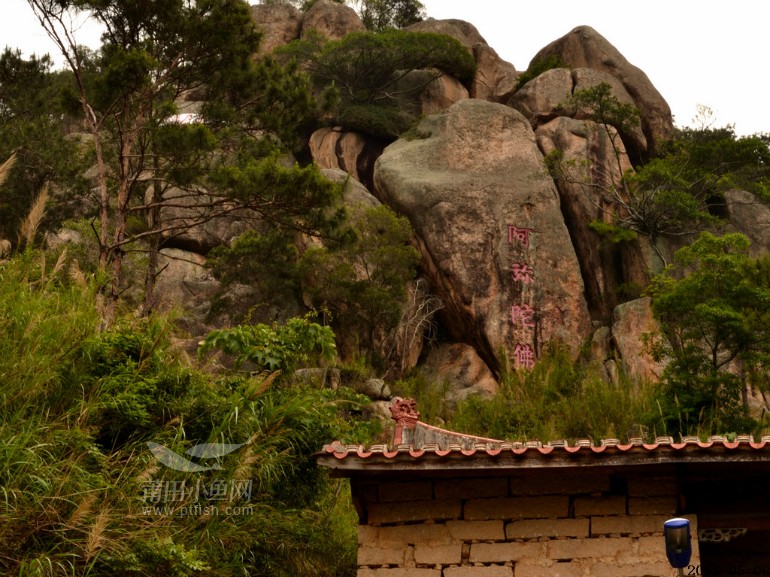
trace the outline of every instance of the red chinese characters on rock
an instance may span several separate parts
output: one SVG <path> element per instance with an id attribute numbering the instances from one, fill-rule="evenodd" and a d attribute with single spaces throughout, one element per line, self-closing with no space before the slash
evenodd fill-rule
<path id="1" fill-rule="evenodd" d="M 534 280 L 534 270 L 528 264 L 524 263 L 514 263 L 512 266 L 512 275 L 514 281 L 520 281 L 526 284 L 531 284 Z"/>
<path id="2" fill-rule="evenodd" d="M 530 344 L 519 344 L 514 347 L 514 354 L 517 364 L 523 368 L 529 370 L 533 368 L 535 364 L 535 353 Z"/>
<path id="3" fill-rule="evenodd" d="M 511 310 L 511 318 L 514 325 L 529 328 L 534 328 L 535 326 L 533 319 L 535 311 L 531 306 L 524 304 L 526 305 L 512 305 Z"/>
<path id="4" fill-rule="evenodd" d="M 536 311 L 531 305 L 522 303 L 511 305 L 511 321 L 515 327 L 521 331 L 528 331 L 536 327 Z M 513 353 L 518 367 L 530 370 L 534 367 L 536 360 L 536 352 L 530 343 L 515 342 Z M 525 286 L 533 285 L 535 278 L 535 270 L 528 262 L 514 262 L 511 268 L 512 278 L 515 283 L 520 283 Z M 524 227 L 508 224 L 507 229 L 509 245 L 518 244 L 528 249 L 530 245 L 530 235 L 534 232 L 533 228 Z"/>
<path id="5" fill-rule="evenodd" d="M 512 244 L 514 240 L 520 241 L 522 245 L 527 246 L 529 245 L 529 234 L 534 230 L 531 228 L 521 228 L 514 225 L 508 225 L 508 243 Z"/>

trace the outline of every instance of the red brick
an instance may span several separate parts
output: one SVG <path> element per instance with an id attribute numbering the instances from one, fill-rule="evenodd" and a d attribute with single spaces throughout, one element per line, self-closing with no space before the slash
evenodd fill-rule
<path id="1" fill-rule="evenodd" d="M 383 503 L 388 502 L 413 501 L 428 500 L 433 499 L 433 490 L 432 483 L 428 481 L 412 482 L 384 483 L 380 485 L 378 491 L 379 497 L 379 501 Z"/>
<path id="2" fill-rule="evenodd" d="M 428 500 L 419 501 L 370 504 L 368 516 L 369 523 L 374 525 L 392 523 L 431 520 L 455 519 L 460 517 L 461 509 L 461 500 Z"/>
<path id="3" fill-rule="evenodd" d="M 612 515 L 622 515 L 626 514 L 626 496 L 598 496 L 596 497 L 579 497 L 574 500 L 574 510 L 575 516 Z"/>
<path id="4" fill-rule="evenodd" d="M 444 498 L 449 499 L 458 498 L 463 499 L 480 498 L 504 497 L 508 496 L 508 477 L 493 477 L 491 478 L 467 479 L 441 480 L 435 482 L 435 494 L 436 498 Z"/>
<path id="5" fill-rule="evenodd" d="M 420 565 L 449 565 L 461 563 L 462 543 L 447 545 L 421 544 L 415 545 L 414 556 L 415 562 Z"/>
<path id="6" fill-rule="evenodd" d="M 453 539 L 465 541 L 502 541 L 506 539 L 503 520 L 491 520 L 489 521 L 447 521 L 446 526 Z"/>
<path id="7" fill-rule="evenodd" d="M 463 519 L 470 520 L 511 519 L 567 517 L 569 505 L 567 496 L 541 496 L 539 497 L 518 497 L 491 499 L 475 499 L 467 501 L 464 508 Z"/>
<path id="8" fill-rule="evenodd" d="M 469 562 L 474 563 L 504 563 L 512 561 L 517 561 L 524 558 L 542 558 L 545 553 L 545 542 L 530 542 L 526 543 L 514 542 L 506 543 L 476 543 L 471 545 Z"/>
<path id="9" fill-rule="evenodd" d="M 521 539 L 532 539 L 542 537 L 589 537 L 589 519 L 538 519 L 515 521 L 506 525 L 506 538 L 510 540 Z"/>

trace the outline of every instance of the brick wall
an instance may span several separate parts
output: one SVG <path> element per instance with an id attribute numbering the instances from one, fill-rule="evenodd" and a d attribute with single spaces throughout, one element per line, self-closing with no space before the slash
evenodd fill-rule
<path id="1" fill-rule="evenodd" d="M 358 577 L 623 577 L 672 576 L 677 574 L 666 561 L 662 531 L 664 521 L 679 514 L 679 489 L 674 481 L 664 478 L 637 477 L 620 479 L 599 475 L 583 475 L 555 470 L 543 470 L 539 476 L 424 480 L 382 483 L 352 479 L 366 518 L 359 531 Z M 690 519 L 693 536 L 697 535 L 696 518 L 690 515 L 682 515 Z M 697 543 L 694 539 L 693 565 L 699 565 Z"/>

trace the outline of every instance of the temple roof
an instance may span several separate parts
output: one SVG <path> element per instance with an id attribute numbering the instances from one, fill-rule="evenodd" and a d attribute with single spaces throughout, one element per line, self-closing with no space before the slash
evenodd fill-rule
<path id="1" fill-rule="evenodd" d="M 362 445 L 346 445 L 336 441 L 325 446 L 316 456 L 319 465 L 329 467 L 344 476 L 358 472 L 446 470 L 446 471 L 531 469 L 535 468 L 592 467 L 701 463 L 762 463 L 770 467 L 770 435 L 757 440 L 748 434 L 732 437 L 713 436 L 704 441 L 696 437 L 684 437 L 677 441 L 670 437 L 657 437 L 653 443 L 634 437 L 626 442 L 615 439 L 540 442 L 536 441 L 512 442 L 468 435 L 432 426 L 421 422 L 413 400 L 395 398 L 391 406 L 392 417 L 396 423 L 392 443 L 366 447 Z"/>

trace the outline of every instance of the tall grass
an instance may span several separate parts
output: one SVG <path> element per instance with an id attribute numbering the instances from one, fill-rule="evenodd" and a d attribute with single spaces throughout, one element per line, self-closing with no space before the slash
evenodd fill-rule
<path id="1" fill-rule="evenodd" d="M 502 376 L 498 393 L 493 399 L 470 398 L 460 404 L 453 410 L 445 404 L 437 406 L 435 399 L 424 406 L 418 404 L 424 419 L 436 421 L 455 431 L 511 441 L 537 440 L 541 441 L 616 438 L 624 440 L 633 437 L 651 438 L 665 434 L 665 428 L 656 399 L 659 393 L 657 385 L 650 383 L 634 382 L 622 376 L 618 384 L 611 383 L 595 365 L 575 363 L 566 349 L 554 347 L 544 353 L 531 371 L 507 371 Z M 418 380 L 418 385 L 402 388 L 420 393 L 431 388 Z"/>
<path id="2" fill-rule="evenodd" d="M 30 249 L 0 263 L 0 419 L 0 575 L 145 576 L 352 576 L 355 572 L 356 535 L 352 509 L 340 481 L 332 481 L 316 466 L 311 454 L 333 437 L 362 442 L 353 426 L 339 416 L 339 408 L 361 400 L 352 393 L 268 382 L 263 388 L 250 377 L 210 376 L 191 366 L 169 346 L 174 329 L 166 319 L 119 318 L 109 330 L 100 331 L 96 289 L 69 266 L 66 255 L 53 256 Z M 148 485 L 171 483 L 210 486 L 235 480 L 251 480 L 251 498 L 232 503 L 247 508 L 245 515 L 225 515 L 225 503 L 211 502 L 189 492 L 171 506 L 223 506 L 184 516 L 146 510 Z M 220 469 L 189 473 L 175 471 L 158 462 L 145 444 L 150 440 L 180 454 L 198 443 L 247 443 L 241 450 L 217 459 Z"/>

